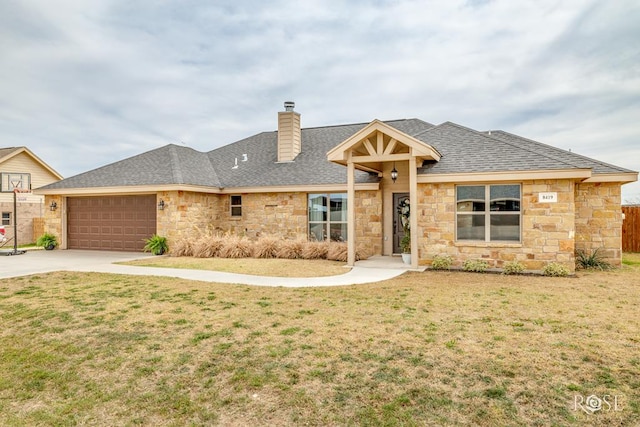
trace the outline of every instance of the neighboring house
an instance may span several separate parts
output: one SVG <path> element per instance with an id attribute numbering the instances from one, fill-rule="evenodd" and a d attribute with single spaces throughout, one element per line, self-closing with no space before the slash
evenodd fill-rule
<path id="1" fill-rule="evenodd" d="M 16 194 L 15 206 L 18 212 L 14 211 L 14 189 L 23 190 L 29 190 L 61 180 L 62 176 L 40 159 L 26 147 L 11 147 L 7 148 L 0 148 L 0 206 L 1 220 L 0 225 L 5 228 L 5 235 L 7 240 L 13 239 L 15 227 L 17 224 L 18 236 L 18 244 L 34 243 L 34 218 L 43 218 L 45 210 L 49 209 L 44 204 L 44 196 L 21 192 Z M 13 244 L 13 240 L 5 244 Z"/>
<path id="2" fill-rule="evenodd" d="M 278 113 L 278 131 L 261 133 L 205 153 L 172 144 L 43 187 L 37 191 L 62 208 L 47 214 L 47 229 L 60 237 L 62 248 L 137 250 L 143 245 L 142 239 L 156 233 L 169 237 L 169 241 L 210 228 L 250 235 L 275 234 L 288 238 L 331 239 L 349 242 L 349 264 L 354 264 L 356 251 L 365 256 L 398 254 L 402 232 L 396 206 L 409 197 L 412 265 L 429 264 L 435 255 L 451 255 L 458 266 L 466 259 L 483 258 L 496 268 L 513 259 L 521 262 L 530 270 L 539 270 L 552 261 L 574 268 L 574 250 L 601 248 L 612 263 L 621 263 L 621 184 L 637 180 L 637 173 L 501 131 L 480 132 L 449 122 L 438 125 L 412 119 L 300 129 L 300 115 L 293 110 L 293 103 L 285 103 L 285 111 Z M 397 171 L 397 180 L 390 179 L 393 170 Z"/>

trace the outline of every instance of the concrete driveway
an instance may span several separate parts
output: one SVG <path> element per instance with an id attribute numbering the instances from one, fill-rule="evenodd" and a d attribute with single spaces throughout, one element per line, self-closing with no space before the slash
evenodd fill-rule
<path id="1" fill-rule="evenodd" d="M 407 268 L 387 268 L 355 267 L 341 275 L 324 277 L 296 278 L 269 277 L 211 271 L 118 265 L 113 263 L 133 260 L 153 256 L 147 253 L 74 250 L 56 250 L 52 251 L 34 250 L 21 255 L 0 256 L 0 278 L 6 278 L 58 271 L 100 272 L 105 273 L 171 277 L 209 282 L 242 284 L 262 286 L 307 287 L 340 286 L 376 282 L 393 278 L 405 272 Z"/>
<path id="2" fill-rule="evenodd" d="M 115 262 L 128 261 L 151 256 L 151 254 L 138 252 L 87 251 L 83 250 L 55 250 L 51 251 L 37 250 L 30 250 L 21 255 L 0 256 L 0 278 L 6 278 L 58 271 L 97 271 Z"/>

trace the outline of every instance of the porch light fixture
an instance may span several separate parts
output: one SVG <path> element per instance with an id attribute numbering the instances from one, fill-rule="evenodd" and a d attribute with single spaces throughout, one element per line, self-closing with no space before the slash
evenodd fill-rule
<path id="1" fill-rule="evenodd" d="M 394 166 L 391 172 L 391 178 L 393 183 L 395 183 L 398 177 L 398 171 L 397 171 L 395 166 L 395 162 L 394 161 Z"/>
<path id="2" fill-rule="evenodd" d="M 49 207 L 50 207 L 50 211 L 55 211 L 57 208 L 57 203 L 54 201 L 52 201 Z"/>
<path id="3" fill-rule="evenodd" d="M 158 210 L 164 210 L 165 204 L 164 200 L 161 199 L 159 203 L 158 204 Z"/>

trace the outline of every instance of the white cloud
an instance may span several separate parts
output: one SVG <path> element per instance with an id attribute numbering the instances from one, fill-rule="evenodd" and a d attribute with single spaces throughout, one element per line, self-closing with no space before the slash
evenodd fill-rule
<path id="1" fill-rule="evenodd" d="M 210 2 L 40 1 L 6 2 L 0 6 L 0 124 L 6 145 L 26 145 L 66 177 L 164 144 L 182 141 L 196 149 L 207 150 L 276 126 L 275 115 L 285 100 L 295 100 L 305 126 L 412 117 L 436 123 L 449 120 L 481 130 L 499 128 L 636 170 L 640 169 L 637 150 L 640 85 L 640 6 L 635 1 L 452 1 L 448 2 L 398 1 Z M 640 186 L 633 184 L 624 192 L 640 194 Z"/>

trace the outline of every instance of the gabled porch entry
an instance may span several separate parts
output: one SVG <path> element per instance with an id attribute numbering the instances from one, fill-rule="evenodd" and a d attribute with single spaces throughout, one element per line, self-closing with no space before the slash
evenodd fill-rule
<path id="1" fill-rule="evenodd" d="M 410 208 L 412 213 L 410 217 L 411 239 L 411 268 L 418 268 L 418 257 L 417 202 L 417 169 L 425 159 L 439 161 L 440 155 L 433 147 L 378 120 L 374 121 L 327 153 L 327 160 L 347 167 L 347 179 L 348 265 L 352 267 L 355 263 L 356 242 L 355 223 L 355 169 L 377 173 L 382 180 L 381 186 L 384 196 L 383 218 L 384 234 L 387 238 L 383 244 L 385 254 L 390 255 L 393 250 L 393 224 L 395 216 L 395 207 L 385 205 L 394 203 L 392 193 L 408 193 L 410 200 Z M 396 182 L 392 183 L 389 174 L 394 167 L 400 172 Z"/>

